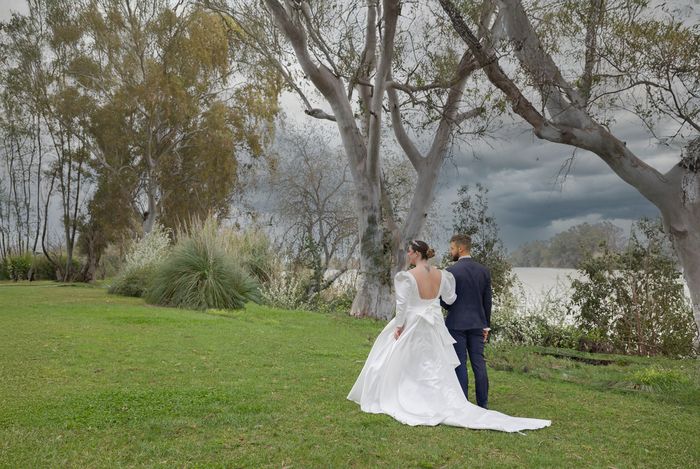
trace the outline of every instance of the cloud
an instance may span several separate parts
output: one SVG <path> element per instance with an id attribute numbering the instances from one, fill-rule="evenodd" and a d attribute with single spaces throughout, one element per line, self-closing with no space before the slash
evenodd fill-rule
<path id="1" fill-rule="evenodd" d="M 447 208 L 456 198 L 459 187 L 464 184 L 474 185 L 479 182 L 489 190 L 489 206 L 499 225 L 504 242 L 511 251 L 523 242 L 535 239 L 545 239 L 578 223 L 608 220 L 628 230 L 632 221 L 644 216 L 658 216 L 658 209 L 615 174 L 597 155 L 571 147 L 538 140 L 525 125 L 516 123 L 503 128 L 497 134 L 497 139 L 488 144 L 482 143 L 453 149 L 454 157 L 444 165 L 436 197 L 440 205 Z M 643 160 L 663 173 L 677 163 L 680 149 L 655 144 L 640 124 L 625 116 L 621 116 L 612 132 Z M 451 210 L 444 211 L 447 223 L 451 220 Z M 571 162 L 567 172 L 565 165 L 570 158 Z"/>

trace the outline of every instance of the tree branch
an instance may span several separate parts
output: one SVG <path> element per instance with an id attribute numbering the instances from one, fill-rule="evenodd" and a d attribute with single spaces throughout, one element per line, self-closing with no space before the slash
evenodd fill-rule
<path id="1" fill-rule="evenodd" d="M 401 118 L 400 107 L 397 94 L 395 88 L 387 88 L 387 94 L 389 99 L 390 113 L 393 131 L 397 141 L 413 166 L 416 171 L 420 172 L 425 162 L 423 156 L 408 135 L 406 131 Z"/>
<path id="2" fill-rule="evenodd" d="M 633 186 L 649 200 L 659 206 L 665 187 L 665 178 L 656 170 L 642 161 L 631 152 L 624 143 L 615 137 L 599 124 L 595 122 L 582 110 L 574 109 L 575 114 L 583 114 L 582 118 L 568 119 L 579 126 L 567 125 L 561 121 L 552 124 L 541 115 L 523 95 L 519 88 L 503 71 L 493 50 L 485 50 L 469 28 L 464 19 L 452 0 L 440 0 L 441 5 L 450 18 L 456 31 L 467 44 L 493 84 L 503 91 L 510 101 L 514 111 L 529 123 L 538 137 L 550 141 L 574 146 L 591 151 L 601 157 L 617 175 Z M 511 28 L 509 34 L 514 30 L 519 33 L 526 31 L 535 34 L 519 1 L 513 0 L 502 0 L 502 8 L 506 8 L 505 16 L 517 16 L 509 21 L 520 23 L 518 28 Z M 539 52 L 525 51 L 518 56 L 529 74 L 534 63 L 526 62 L 536 57 L 547 61 L 545 68 L 556 67 L 550 57 L 542 58 L 543 53 L 536 38 L 530 38 L 526 41 L 519 41 L 521 48 L 539 47 Z M 556 69 L 547 73 L 560 76 L 560 72 Z M 563 100 L 559 94 L 558 102 L 563 105 Z"/>
<path id="3" fill-rule="evenodd" d="M 303 112 L 308 115 L 317 119 L 323 119 L 331 121 L 336 122 L 336 120 L 335 116 L 328 114 L 324 111 L 318 108 L 310 108 L 312 109 L 307 109 Z"/>

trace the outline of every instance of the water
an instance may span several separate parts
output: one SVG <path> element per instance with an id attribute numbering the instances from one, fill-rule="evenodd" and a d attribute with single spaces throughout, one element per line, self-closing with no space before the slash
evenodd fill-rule
<path id="1" fill-rule="evenodd" d="M 512 269 L 522 287 L 522 291 L 523 297 L 520 302 L 522 307 L 526 308 L 539 303 L 544 299 L 548 297 L 561 298 L 568 298 L 571 293 L 571 283 L 572 279 L 581 279 L 584 277 L 575 269 L 561 268 L 521 267 L 517 267 Z M 355 280 L 357 274 L 355 269 L 347 272 L 336 281 L 337 284 L 344 285 L 352 284 Z M 686 296 L 690 298 L 688 287 L 684 282 Z M 327 275 L 333 274 L 330 271 Z"/>
<path id="2" fill-rule="evenodd" d="M 521 313 L 526 312 L 536 312 L 537 307 L 542 305 L 543 301 L 567 302 L 572 292 L 571 284 L 572 280 L 586 278 L 580 272 L 575 269 L 559 268 L 513 268 L 513 271 L 522 285 L 522 291 L 519 298 L 519 310 Z M 683 281 L 685 294 L 690 302 L 690 294 L 687 284 Z"/>

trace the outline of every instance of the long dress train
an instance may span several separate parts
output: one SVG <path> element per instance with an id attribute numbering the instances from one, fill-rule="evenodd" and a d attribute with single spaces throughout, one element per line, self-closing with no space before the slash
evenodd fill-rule
<path id="1" fill-rule="evenodd" d="M 512 417 L 496 411 L 484 409 L 469 402 L 464 395 L 454 370 L 460 363 L 453 347 L 454 340 L 445 326 L 439 301 L 440 297 L 449 305 L 455 301 L 455 280 L 451 273 L 443 270 L 438 298 L 420 299 L 415 278 L 409 272 L 399 272 L 395 278 L 397 305 L 396 317 L 389 322 L 376 339 L 362 370 L 347 398 L 359 404 L 364 412 L 387 414 L 407 425 L 436 425 L 440 424 L 475 429 L 488 429 L 509 432 L 539 429 L 550 425 L 552 421 L 529 418 Z M 398 340 L 394 339 L 394 329 L 403 323 L 404 329 Z"/>

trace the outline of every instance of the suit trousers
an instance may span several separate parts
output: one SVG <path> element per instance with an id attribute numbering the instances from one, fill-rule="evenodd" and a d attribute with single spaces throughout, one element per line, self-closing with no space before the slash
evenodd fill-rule
<path id="1" fill-rule="evenodd" d="M 488 379 L 484 354 L 484 350 L 483 329 L 456 330 L 448 329 L 455 341 L 454 347 L 461 364 L 456 369 L 457 377 L 464 393 L 468 400 L 468 378 L 466 364 L 468 356 L 474 376 L 476 395 L 476 401 L 477 405 L 483 408 L 488 408 Z"/>

